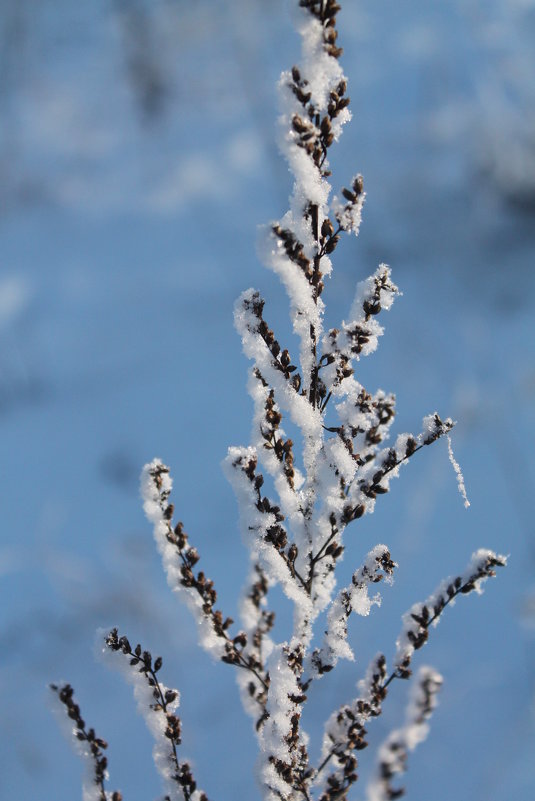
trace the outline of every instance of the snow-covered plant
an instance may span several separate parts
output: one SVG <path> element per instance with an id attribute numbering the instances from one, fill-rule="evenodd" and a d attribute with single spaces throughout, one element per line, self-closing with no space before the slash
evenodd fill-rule
<path id="1" fill-rule="evenodd" d="M 420 434 L 401 434 L 386 444 L 395 414 L 395 397 L 380 390 L 370 394 L 358 381 L 354 370 L 359 359 L 374 352 L 384 330 L 377 317 L 391 307 L 398 291 L 385 264 L 358 285 L 346 322 L 324 332 L 323 284 L 332 271 L 331 258 L 343 233 L 358 234 L 365 195 L 360 174 L 336 197 L 330 199 L 328 152 L 350 117 L 347 84 L 339 62 L 336 19 L 340 6 L 333 0 L 299 0 L 298 25 L 303 41 L 302 62 L 281 76 L 283 150 L 295 180 L 288 212 L 266 232 L 264 250 L 266 266 L 278 274 L 289 295 L 293 328 L 300 345 L 296 360 L 278 340 L 264 317 L 264 301 L 256 289 L 245 290 L 235 306 L 235 321 L 246 354 L 253 362 L 248 385 L 254 404 L 252 443 L 247 447 L 230 447 L 223 467 L 237 495 L 243 538 L 250 552 L 250 570 L 241 606 L 241 629 L 218 608 L 214 582 L 198 569 L 199 553 L 174 515 L 170 469 L 157 458 L 142 470 L 142 497 L 171 588 L 187 603 L 197 621 L 201 645 L 216 659 L 235 667 L 244 707 L 253 720 L 259 747 L 257 775 L 265 801 L 341 801 L 357 780 L 358 761 L 371 720 L 380 715 L 391 682 L 411 678 L 413 654 L 422 647 L 446 607 L 459 596 L 481 591 L 481 584 L 507 561 L 489 550 L 477 550 L 466 569 L 443 583 L 424 603 L 416 603 L 405 615 L 391 665 L 381 652 L 374 657 L 359 685 L 358 695 L 334 711 L 324 726 L 321 757 L 315 764 L 309 756 L 309 736 L 302 727 L 302 711 L 317 682 L 343 659 L 354 659 L 347 628 L 352 612 L 365 617 L 382 601 L 376 587 L 381 581 L 391 583 L 396 564 L 387 546 L 379 543 L 365 556 L 346 587 L 336 588 L 336 570 L 344 553 L 344 530 L 371 512 L 403 465 L 421 449 L 450 433 L 454 422 L 435 413 L 425 416 Z M 161 660 L 113 630 L 101 638 L 102 649 L 134 684 L 136 699 L 155 738 L 154 760 L 163 778 L 167 800 L 201 801 L 206 797 L 197 787 L 188 763 L 179 760 L 181 723 L 177 716 L 178 692 L 160 683 Z M 442 677 L 426 666 L 417 675 L 404 726 L 391 734 L 379 749 L 377 773 L 366 791 L 369 801 L 397 798 L 404 791 L 391 783 L 405 768 L 408 752 L 424 739 Z M 74 734 L 91 769 L 84 796 L 87 801 L 119 800 L 120 794 L 105 791 L 105 743 L 86 728 L 69 686 L 53 687 L 75 725 Z M 274 634 L 275 616 L 269 605 L 269 590 L 278 583 L 294 608 L 293 634 L 281 643 Z M 282 426 L 284 417 L 297 433 L 300 452 Z M 449 444 L 449 451 L 466 504 L 465 485 Z M 319 615 L 325 631 L 318 637 Z"/>

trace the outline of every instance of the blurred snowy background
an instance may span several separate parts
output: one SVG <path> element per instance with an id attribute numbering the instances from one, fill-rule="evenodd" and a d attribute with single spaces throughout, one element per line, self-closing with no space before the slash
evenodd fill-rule
<path id="1" fill-rule="evenodd" d="M 0 584 L 0 797 L 45 801 L 80 797 L 80 765 L 49 712 L 46 684 L 52 680 L 72 681 L 85 718 L 110 744 L 111 785 L 131 800 L 155 798 L 161 790 L 150 757 L 152 744 L 126 685 L 93 658 L 96 627 L 113 625 L 164 658 L 163 681 L 182 690 L 183 753 L 192 759 L 199 782 L 214 801 L 258 797 L 253 775 L 255 748 L 249 720 L 241 713 L 232 670 L 199 652 L 191 620 L 168 591 L 139 498 L 138 477 L 143 464 L 157 455 L 172 466 L 177 511 L 219 590 L 223 612 L 233 615 L 247 557 L 238 535 L 236 505 L 219 467 L 229 444 L 248 444 L 251 406 L 245 391 L 247 364 L 232 326 L 232 304 L 241 290 L 254 284 L 267 296 L 266 314 L 277 333 L 288 330 L 286 295 L 255 257 L 257 227 L 284 214 L 291 179 L 275 148 L 278 74 L 297 60 L 298 42 L 283 0 L 92 0 L 1 0 L 0 9 L 0 419 L 3 455 Z M 328 324 L 335 325 L 347 312 L 355 284 L 385 260 L 404 294 L 385 319 L 387 331 L 376 356 L 362 363 L 358 378 L 369 388 L 397 391 L 398 432 L 417 429 L 422 415 L 435 410 L 459 420 L 453 439 L 473 506 L 464 510 L 443 442 L 419 454 L 371 516 L 349 530 L 344 568 L 348 575 L 374 543 L 387 542 L 400 566 L 395 585 L 371 620 L 354 622 L 357 663 L 341 666 L 316 688 L 306 724 L 315 733 L 332 708 L 352 696 L 369 658 L 379 647 L 391 656 L 402 612 L 432 591 L 439 579 L 464 568 L 472 551 L 483 545 L 511 555 L 509 568 L 477 598 L 462 599 L 444 618 L 419 661 L 435 665 L 446 679 L 429 740 L 411 757 L 406 787 L 412 800 L 532 801 L 535 787 L 535 507 L 533 449 L 535 383 L 533 310 L 535 303 L 535 3 L 528 0 L 453 0 L 449 3 L 347 0 L 339 21 L 354 118 L 333 154 L 335 189 L 362 171 L 368 196 L 360 238 L 337 249 L 334 276 L 325 293 Z M 370 733 L 372 746 L 400 721 L 406 686 L 400 682 Z M 362 754 L 362 782 L 373 762 L 372 747 Z"/>

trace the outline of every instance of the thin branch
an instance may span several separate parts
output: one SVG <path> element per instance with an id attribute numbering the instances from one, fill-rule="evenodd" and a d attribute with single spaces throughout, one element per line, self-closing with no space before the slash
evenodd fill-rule
<path id="1" fill-rule="evenodd" d="M 97 736 L 93 728 L 87 728 L 79 707 L 74 698 L 74 690 L 70 684 L 59 685 L 51 684 L 50 688 L 57 696 L 59 700 L 64 707 L 68 717 L 74 723 L 73 736 L 81 748 L 84 756 L 90 759 L 93 765 L 93 775 L 92 782 L 98 789 L 99 801 L 122 801 L 122 794 L 118 791 L 114 791 L 109 797 L 105 789 L 105 780 L 107 776 L 107 758 L 103 753 L 108 747 L 107 742 Z M 85 742 L 86 747 L 82 746 Z"/>

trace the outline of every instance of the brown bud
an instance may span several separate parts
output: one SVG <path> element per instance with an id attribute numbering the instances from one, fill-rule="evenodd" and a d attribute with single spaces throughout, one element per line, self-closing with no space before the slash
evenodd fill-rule
<path id="1" fill-rule="evenodd" d="M 334 228 L 330 218 L 325 218 L 322 224 L 321 231 L 322 236 L 325 237 L 331 236 L 334 232 Z"/>

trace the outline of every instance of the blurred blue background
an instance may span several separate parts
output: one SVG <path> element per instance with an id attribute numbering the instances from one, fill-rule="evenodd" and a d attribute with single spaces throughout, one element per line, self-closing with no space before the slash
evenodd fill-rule
<path id="1" fill-rule="evenodd" d="M 258 797 L 253 775 L 256 749 L 250 720 L 242 713 L 231 667 L 212 663 L 197 647 L 193 621 L 168 590 L 141 506 L 137 481 L 143 464 L 157 455 L 173 467 L 177 513 L 201 553 L 205 572 L 216 581 L 224 614 L 237 615 L 237 594 L 248 560 L 238 533 L 236 503 L 219 467 L 229 445 L 249 442 L 251 406 L 244 387 L 248 366 L 231 323 L 234 298 L 252 284 L 267 297 L 266 316 L 283 340 L 289 330 L 285 292 L 256 259 L 257 228 L 285 212 L 292 181 L 276 148 L 277 82 L 280 71 L 297 62 L 299 43 L 283 0 L 93 0 L 2 0 L 0 6 L 0 408 L 2 483 L 0 666 L 0 796 L 25 801 L 79 798 L 81 767 L 49 711 L 46 686 L 52 679 L 72 682 L 86 719 L 110 744 L 111 788 L 121 788 L 127 800 L 155 798 L 161 791 L 150 755 L 152 744 L 127 685 L 93 658 L 96 627 L 113 625 L 164 658 L 163 681 L 182 690 L 183 753 L 192 760 L 199 783 L 213 801 Z M 338 19 L 354 117 L 332 155 L 334 190 L 362 171 L 368 195 L 360 237 L 340 245 L 326 293 L 327 324 L 334 327 L 347 313 L 355 284 L 385 260 L 404 294 L 384 320 L 387 330 L 377 355 L 361 363 L 357 376 L 368 389 L 394 390 L 399 398 L 396 431 L 418 430 L 422 416 L 435 410 L 459 420 L 453 439 L 472 505 L 464 510 L 444 442 L 417 455 L 371 516 L 348 530 L 341 582 L 376 542 L 387 542 L 400 566 L 393 589 L 385 588 L 382 608 L 351 627 L 358 662 L 341 666 L 316 686 L 305 721 L 318 754 L 322 722 L 333 708 L 353 696 L 368 660 L 379 648 L 390 658 L 403 611 L 429 594 L 441 578 L 464 568 L 473 550 L 484 545 L 510 555 L 510 566 L 478 597 L 463 598 L 443 619 L 419 659 L 444 673 L 445 683 L 429 740 L 410 758 L 406 784 L 412 800 L 532 801 L 535 787 L 534 650 L 535 600 L 534 404 L 535 194 L 535 3 L 528 0 L 455 0 L 446 4 L 347 1 Z M 407 686 L 399 682 L 369 736 L 373 747 L 401 720 Z M 362 798 L 374 756 L 372 746 L 363 755 L 355 798 Z M 288 609 L 276 591 L 273 598 L 285 632 Z"/>

